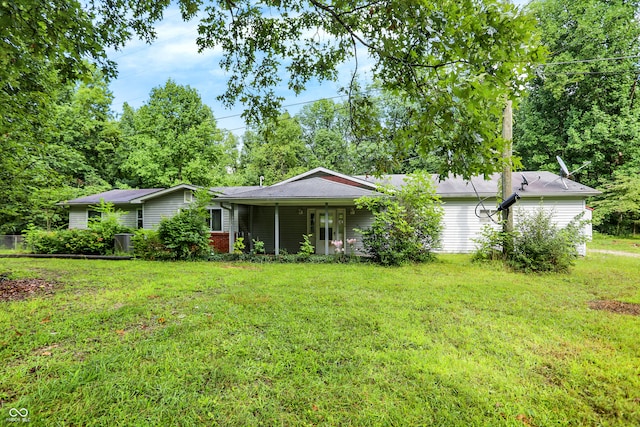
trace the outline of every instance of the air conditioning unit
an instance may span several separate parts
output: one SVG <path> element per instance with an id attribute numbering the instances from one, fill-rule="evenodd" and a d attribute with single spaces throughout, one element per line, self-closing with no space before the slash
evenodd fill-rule
<path id="1" fill-rule="evenodd" d="M 117 252 L 123 252 L 128 253 L 132 251 L 133 247 L 131 243 L 131 238 L 134 234 L 126 233 L 116 234 L 114 236 L 115 245 L 114 243 L 116 253 Z"/>

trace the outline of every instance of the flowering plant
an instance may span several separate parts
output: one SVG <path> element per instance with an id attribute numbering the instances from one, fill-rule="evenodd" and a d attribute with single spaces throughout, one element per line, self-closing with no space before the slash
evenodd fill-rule
<path id="1" fill-rule="evenodd" d="M 350 238 L 352 239 L 347 239 L 347 244 L 348 244 L 350 249 L 350 253 L 353 254 L 355 243 L 356 245 L 357 239 L 355 238 Z"/>
<path id="2" fill-rule="evenodd" d="M 331 245 L 335 247 L 335 252 L 338 253 L 344 253 L 343 242 L 342 240 L 333 240 L 329 243 L 331 243 Z"/>

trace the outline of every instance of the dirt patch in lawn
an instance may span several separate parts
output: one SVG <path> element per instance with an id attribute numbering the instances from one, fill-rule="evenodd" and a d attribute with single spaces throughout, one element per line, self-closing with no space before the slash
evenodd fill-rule
<path id="1" fill-rule="evenodd" d="M 35 295 L 44 295 L 53 293 L 54 285 L 53 283 L 40 279 L 10 279 L 6 276 L 0 274 L 0 301 L 11 301 L 22 300 Z"/>
<path id="2" fill-rule="evenodd" d="M 589 307 L 594 310 L 603 310 L 615 313 L 622 314 L 627 314 L 636 316 L 640 316 L 640 304 L 632 303 L 628 303 L 612 300 L 599 300 L 589 302 Z"/>

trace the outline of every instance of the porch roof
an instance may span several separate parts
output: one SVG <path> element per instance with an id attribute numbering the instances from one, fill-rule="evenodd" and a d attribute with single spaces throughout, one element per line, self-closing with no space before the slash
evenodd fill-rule
<path id="1" fill-rule="evenodd" d="M 347 205 L 352 205 L 354 200 L 360 197 L 379 194 L 373 190 L 337 182 L 319 177 L 313 177 L 296 181 L 281 183 L 266 187 L 261 187 L 257 189 L 219 196 L 215 199 L 221 202 L 256 205 L 273 205 L 277 203 L 284 205 L 314 205 L 320 203 L 325 203 Z"/>

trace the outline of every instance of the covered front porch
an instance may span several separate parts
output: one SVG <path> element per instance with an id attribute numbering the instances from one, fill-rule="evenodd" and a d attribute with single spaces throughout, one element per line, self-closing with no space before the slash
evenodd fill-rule
<path id="1" fill-rule="evenodd" d="M 311 235 L 311 241 L 317 254 L 328 255 L 334 253 L 336 248 L 331 242 L 342 241 L 343 246 L 348 250 L 347 240 L 360 238 L 354 230 L 369 227 L 373 219 L 369 211 L 355 208 L 355 200 L 364 196 L 378 195 L 375 184 L 362 179 L 348 176 L 321 168 L 317 168 L 313 170 L 267 187 L 263 187 L 216 198 L 222 207 L 229 210 L 232 225 L 237 226 L 237 230 L 230 230 L 230 252 L 233 247 L 232 241 L 237 233 L 245 236 L 245 245 L 251 246 L 253 239 L 264 241 L 265 251 L 278 255 L 282 252 L 298 253 L 304 235 Z"/>
<path id="2" fill-rule="evenodd" d="M 315 249 L 315 253 L 321 255 L 335 254 L 336 247 L 332 242 L 341 241 L 346 254 L 352 251 L 356 252 L 361 242 L 360 236 L 354 229 L 366 228 L 372 222 L 369 211 L 357 209 L 354 205 L 326 201 L 322 204 L 315 201 L 306 205 L 281 203 L 251 205 L 237 204 L 222 204 L 224 208 L 229 210 L 230 225 L 229 240 L 229 252 L 233 252 L 233 245 L 237 237 L 243 237 L 247 249 L 254 250 L 254 240 L 264 242 L 265 252 L 277 255 L 298 253 L 303 239 L 303 235 L 307 235 Z M 356 242 L 352 247 L 346 242 L 354 238 Z"/>

